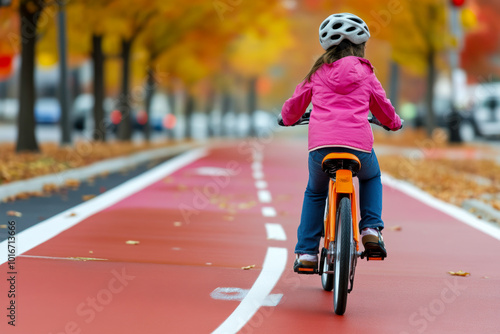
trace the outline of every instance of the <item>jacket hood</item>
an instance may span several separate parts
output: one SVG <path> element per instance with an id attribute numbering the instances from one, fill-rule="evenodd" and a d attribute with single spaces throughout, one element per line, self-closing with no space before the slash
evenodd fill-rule
<path id="1" fill-rule="evenodd" d="M 319 79 L 323 81 L 325 85 L 329 86 L 333 91 L 339 94 L 345 95 L 350 93 L 362 85 L 364 79 L 373 72 L 373 67 L 369 61 L 363 58 L 353 56 L 349 56 L 340 59 L 331 64 L 327 64 L 323 65 L 322 69 L 318 74 Z"/>

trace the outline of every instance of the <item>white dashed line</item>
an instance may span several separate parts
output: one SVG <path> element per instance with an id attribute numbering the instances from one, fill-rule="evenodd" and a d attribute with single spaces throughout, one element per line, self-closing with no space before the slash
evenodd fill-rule
<path id="1" fill-rule="evenodd" d="M 265 176 L 264 175 L 262 171 L 254 171 L 253 174 L 253 178 L 257 180 L 261 179 Z"/>
<path id="2" fill-rule="evenodd" d="M 274 240 L 280 240 L 285 241 L 286 239 L 286 235 L 282 225 L 278 224 L 270 223 L 266 223 L 265 225 L 267 233 L 267 239 Z"/>
<path id="3" fill-rule="evenodd" d="M 277 214 L 276 210 L 272 207 L 263 207 L 262 210 L 262 215 L 265 217 L 275 217 Z"/>
<path id="4" fill-rule="evenodd" d="M 262 180 L 259 180 L 255 182 L 255 185 L 257 189 L 266 189 L 268 185 L 266 181 Z"/>
<path id="5" fill-rule="evenodd" d="M 214 299 L 219 300 L 242 301 L 246 296 L 250 290 L 248 289 L 243 289 L 235 287 L 218 287 L 209 295 Z M 284 294 L 269 294 L 265 299 L 262 304 L 262 306 L 271 306 L 273 307 L 278 305 L 282 298 Z"/>
<path id="6" fill-rule="evenodd" d="M 256 162 L 253 162 L 251 166 L 254 171 L 260 170 L 258 171 L 262 170 L 262 162 L 258 161 L 254 161 Z"/>
<path id="7" fill-rule="evenodd" d="M 270 203 L 272 199 L 271 193 L 267 190 L 259 190 L 258 193 L 258 197 L 260 202 L 265 203 Z"/>

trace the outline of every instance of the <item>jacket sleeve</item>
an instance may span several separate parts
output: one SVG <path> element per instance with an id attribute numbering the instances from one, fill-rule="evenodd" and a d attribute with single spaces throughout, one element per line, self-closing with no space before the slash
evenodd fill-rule
<path id="1" fill-rule="evenodd" d="M 294 93 L 291 98 L 286 101 L 283 106 L 281 114 L 285 125 L 292 125 L 299 120 L 306 110 L 311 101 L 312 95 L 312 82 L 301 82 L 296 88 Z"/>
<path id="2" fill-rule="evenodd" d="M 401 126 L 401 121 L 400 117 L 396 114 L 395 109 L 392 105 L 390 100 L 386 98 L 386 94 L 381 84 L 374 74 L 371 84 L 372 88 L 370 99 L 370 110 L 375 117 L 384 125 L 393 130 L 398 130 Z"/>

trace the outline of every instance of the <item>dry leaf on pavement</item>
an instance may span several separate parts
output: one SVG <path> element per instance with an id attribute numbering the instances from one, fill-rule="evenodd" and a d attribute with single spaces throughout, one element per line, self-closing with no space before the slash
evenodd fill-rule
<path id="1" fill-rule="evenodd" d="M 88 195 L 83 195 L 82 198 L 83 201 L 87 201 L 94 198 L 95 196 L 96 198 L 96 195 L 90 194 Z"/>
<path id="2" fill-rule="evenodd" d="M 255 265 L 251 265 L 243 267 L 240 269 L 247 270 L 251 269 L 255 267 Z"/>
<path id="3" fill-rule="evenodd" d="M 466 277 L 464 276 L 469 276 L 470 274 L 469 272 L 465 272 L 461 270 L 460 270 L 456 272 L 450 271 L 448 271 L 449 274 L 453 276 L 461 276 Z"/>
<path id="4" fill-rule="evenodd" d="M 22 215 L 23 214 L 17 211 L 9 210 L 8 212 L 7 210 L 7 215 L 10 216 L 21 217 Z"/>
<path id="5" fill-rule="evenodd" d="M 139 241 L 129 240 L 125 242 L 126 244 L 131 245 L 137 245 L 141 242 Z"/>

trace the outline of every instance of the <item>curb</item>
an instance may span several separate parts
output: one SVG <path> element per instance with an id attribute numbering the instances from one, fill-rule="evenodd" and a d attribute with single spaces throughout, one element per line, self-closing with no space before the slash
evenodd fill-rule
<path id="1" fill-rule="evenodd" d="M 30 179 L 17 181 L 0 186 L 0 201 L 23 192 L 33 192 L 42 191 L 45 184 L 54 184 L 58 186 L 63 186 L 68 179 L 75 179 L 81 181 L 96 176 L 105 172 L 113 173 L 122 170 L 123 168 L 130 167 L 152 160 L 160 158 L 167 158 L 173 156 L 191 149 L 197 148 L 203 145 L 196 143 L 189 143 L 187 144 L 181 144 L 170 147 L 155 149 L 126 156 L 114 158 L 97 162 L 87 166 L 67 170 L 59 173 L 40 176 Z"/>
<path id="2" fill-rule="evenodd" d="M 496 210 L 491 206 L 479 200 L 471 199 L 472 200 L 467 200 L 463 202 L 462 207 L 472 213 L 476 215 L 481 217 L 481 219 L 489 221 L 496 221 L 500 222 L 500 211 Z"/>

